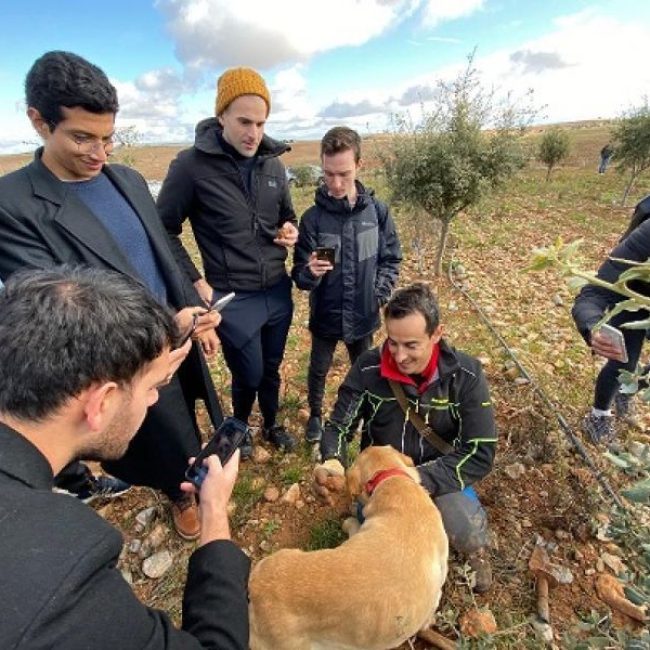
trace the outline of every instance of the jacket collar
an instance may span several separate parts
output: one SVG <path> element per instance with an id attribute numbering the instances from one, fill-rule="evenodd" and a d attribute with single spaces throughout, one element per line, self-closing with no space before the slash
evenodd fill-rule
<path id="1" fill-rule="evenodd" d="M 4 474 L 29 486 L 38 489 L 51 489 L 53 484 L 53 474 L 51 466 L 45 457 L 32 443 L 19 433 L 0 421 L 0 474 Z"/>
<path id="2" fill-rule="evenodd" d="M 354 206 L 351 208 L 347 198 L 339 199 L 333 197 L 329 195 L 326 185 L 324 183 L 319 186 L 315 193 L 315 202 L 326 211 L 332 213 L 348 214 L 361 211 L 367 207 L 372 201 L 374 195 L 374 191 L 366 188 L 360 181 L 356 180 L 355 182 L 357 190 L 357 200 Z"/>
<path id="3" fill-rule="evenodd" d="M 195 148 L 205 153 L 215 155 L 226 155 L 217 138 L 217 133 L 222 131 L 217 118 L 213 117 L 202 120 L 197 125 L 195 131 Z M 269 158 L 278 156 L 291 150 L 291 147 L 284 143 L 270 137 L 265 134 L 261 141 L 255 157 L 262 158 Z"/>

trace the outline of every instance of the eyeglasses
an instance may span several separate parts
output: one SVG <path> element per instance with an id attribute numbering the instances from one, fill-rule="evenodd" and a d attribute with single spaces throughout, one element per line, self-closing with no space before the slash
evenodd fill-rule
<path id="1" fill-rule="evenodd" d="M 80 153 L 88 155 L 96 153 L 101 147 L 107 155 L 110 155 L 114 148 L 115 143 L 112 137 L 105 139 L 101 139 L 90 136 L 81 135 L 70 133 L 63 131 L 64 135 L 74 142 L 77 146 Z M 50 124 L 51 131 L 53 131 L 56 125 Z"/>

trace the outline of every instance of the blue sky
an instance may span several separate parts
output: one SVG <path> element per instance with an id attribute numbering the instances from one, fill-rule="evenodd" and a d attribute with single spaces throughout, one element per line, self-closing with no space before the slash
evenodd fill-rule
<path id="1" fill-rule="evenodd" d="M 467 55 L 477 47 L 475 62 L 486 85 L 521 95 L 532 87 L 537 105 L 545 107 L 539 121 L 562 121 L 614 117 L 632 105 L 641 103 L 650 86 L 646 54 L 650 40 L 650 3 L 645 0 L 527 0 L 249 0 L 245 3 L 223 0 L 113 0 L 106 4 L 75 0 L 17 2 L 0 0 L 0 22 L 4 54 L 0 63 L 0 153 L 31 150 L 37 140 L 25 118 L 23 79 L 32 62 L 45 51 L 62 48 L 80 54 L 103 68 L 119 91 L 121 108 L 117 126 L 135 125 L 143 142 L 190 142 L 196 121 L 213 114 L 215 78 L 231 65 L 251 65 L 264 74 L 273 94 L 273 108 L 266 132 L 279 138 L 318 138 L 333 124 L 347 124 L 365 132 L 387 129 L 391 113 L 409 113 L 415 120 L 437 82 L 454 76 L 465 63 Z"/>

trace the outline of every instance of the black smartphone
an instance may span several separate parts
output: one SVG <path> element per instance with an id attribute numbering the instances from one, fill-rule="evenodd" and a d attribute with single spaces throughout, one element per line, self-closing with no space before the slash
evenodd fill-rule
<path id="1" fill-rule="evenodd" d="M 226 417 L 211 439 L 196 457 L 194 461 L 185 472 L 185 477 L 199 489 L 209 470 L 203 464 L 204 459 L 214 454 L 218 456 L 222 465 L 226 464 L 236 450 L 244 441 L 250 433 L 248 425 L 235 417 Z"/>
<path id="2" fill-rule="evenodd" d="M 329 262 L 333 267 L 335 264 L 335 247 L 318 246 L 315 250 L 316 256 L 317 259 Z"/>

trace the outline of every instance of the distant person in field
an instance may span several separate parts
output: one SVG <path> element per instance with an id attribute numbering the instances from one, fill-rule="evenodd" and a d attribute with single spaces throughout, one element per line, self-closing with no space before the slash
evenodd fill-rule
<path id="1" fill-rule="evenodd" d="M 53 270 L 28 270 L 12 275 L 0 293 L 0 520 L 3 529 L 0 535 L 0 639 L 2 648 L 79 650 L 107 648 L 118 650 L 192 650 L 200 648 L 239 650 L 248 649 L 247 556 L 230 541 L 227 507 L 237 474 L 238 454 L 222 468 L 216 455 L 207 459 L 208 473 L 200 489 L 200 543 L 189 559 L 183 599 L 182 631 L 175 628 L 167 614 L 142 605 L 117 567 L 123 544 L 122 535 L 93 510 L 75 498 L 53 492 L 53 476 L 77 457 L 111 462 L 120 458 L 192 346 L 189 341 L 175 351 L 180 332 L 176 318 L 146 287 L 126 274 L 90 268 Z M 194 491 L 188 483 L 182 489 Z"/>
<path id="2" fill-rule="evenodd" d="M 605 173 L 614 152 L 614 150 L 610 143 L 608 143 L 600 150 L 600 161 L 598 171 L 601 174 Z"/>
<path id="3" fill-rule="evenodd" d="M 310 414 L 305 433 L 307 442 L 319 442 L 322 432 L 322 409 L 326 378 L 338 341 L 345 342 L 351 364 L 372 345 L 373 334 L 380 326 L 380 309 L 388 300 L 397 281 L 402 257 L 399 239 L 387 206 L 376 198 L 357 178 L 361 165 L 361 140 L 357 132 L 347 127 L 334 127 L 327 132 L 321 142 L 321 160 L 324 182 L 316 191 L 314 205 L 307 210 L 301 218 L 292 271 L 292 276 L 298 288 L 310 291 L 310 314 L 309 327 L 312 339 L 308 379 L 308 398 Z M 332 249 L 328 253 L 322 247 Z"/>
<path id="4" fill-rule="evenodd" d="M 593 328 L 605 314 L 626 297 L 622 295 L 590 284 L 582 288 L 574 303 L 572 314 L 578 330 L 594 353 L 608 360 L 599 372 L 596 382 L 593 407 L 583 420 L 583 429 L 593 443 L 600 444 L 611 443 L 617 437 L 615 418 L 637 425 L 634 396 L 620 392 L 619 374 L 621 370 L 633 371 L 637 368 L 647 331 L 643 329 L 629 329 L 622 327 L 625 323 L 649 318 L 650 314 L 646 311 L 631 312 L 625 311 L 613 317 L 608 323 L 620 329 L 624 336 L 628 359 L 625 363 L 607 337 Z M 597 277 L 609 282 L 615 282 L 621 274 L 630 267 L 626 264 L 611 258 L 634 261 L 645 262 L 650 256 L 650 196 L 642 200 L 636 207 L 628 229 L 621 240 L 598 270 Z M 631 288 L 650 297 L 650 284 L 640 281 L 631 282 Z M 646 367 L 642 373 L 647 373 L 650 368 Z"/>
<path id="5" fill-rule="evenodd" d="M 177 258 L 190 277 L 206 305 L 231 291 L 237 294 L 224 311 L 218 333 L 225 359 L 232 375 L 232 401 L 234 416 L 245 422 L 249 420 L 256 397 L 263 417 L 262 437 L 281 450 L 292 451 L 296 441 L 278 420 L 280 377 L 279 373 L 293 312 L 291 281 L 285 268 L 285 261 L 298 236 L 296 218 L 292 205 L 286 173 L 279 156 L 289 150 L 288 146 L 265 135 L 265 126 L 271 107 L 271 97 L 265 81 L 254 69 L 239 67 L 226 70 L 218 79 L 215 115 L 198 123 L 194 146 L 180 153 L 171 164 L 157 201 L 160 216 L 171 238 Z M 205 278 L 199 271 L 182 244 L 180 234 L 188 218 L 202 258 Z M 245 445 L 244 455 L 250 454 L 250 445 Z"/>
<path id="6" fill-rule="evenodd" d="M 115 118 L 119 108 L 116 90 L 101 69 L 71 52 L 54 51 L 46 53 L 33 64 L 25 79 L 27 116 L 43 143 L 28 166 L 0 178 L 0 277 L 4 282 L 14 271 L 24 268 L 46 268 L 66 262 L 119 271 L 140 281 L 160 304 L 174 308 L 180 329 L 188 332 L 194 322 L 194 345 L 172 381 L 161 390 L 158 402 L 151 408 L 123 458 L 104 462 L 104 468 L 115 477 L 93 476 L 86 465 L 74 461 L 57 476 L 56 485 L 85 501 L 119 495 L 134 484 L 160 489 L 171 500 L 172 520 L 180 537 L 195 540 L 199 534 L 198 509 L 194 495 L 183 493 L 178 487 L 187 465 L 187 457 L 197 454 L 201 438 L 195 411 L 196 399 L 204 400 L 212 425 L 217 426 L 222 422 L 222 413 L 201 347 L 212 352 L 218 344 L 214 328 L 220 322 L 218 313 L 208 314 L 194 287 L 175 260 L 145 180 L 134 170 L 119 164 L 107 164 L 114 145 Z"/>

